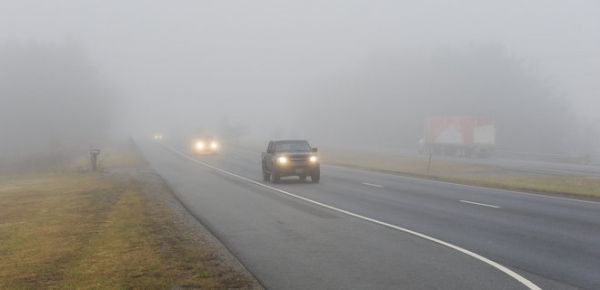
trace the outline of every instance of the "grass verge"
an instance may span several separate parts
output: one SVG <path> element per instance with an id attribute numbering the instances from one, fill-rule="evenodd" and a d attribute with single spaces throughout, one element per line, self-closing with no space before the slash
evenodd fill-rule
<path id="1" fill-rule="evenodd" d="M 63 289 L 67 288 L 106 289 L 246 289 L 255 287 L 251 280 L 222 261 L 213 246 L 188 234 L 183 226 L 177 222 L 172 208 L 162 200 L 147 194 L 147 190 L 163 190 L 154 195 L 165 195 L 164 188 L 149 189 L 144 180 L 131 176 L 67 172 L 15 176 L 0 179 L 0 289 Z"/>

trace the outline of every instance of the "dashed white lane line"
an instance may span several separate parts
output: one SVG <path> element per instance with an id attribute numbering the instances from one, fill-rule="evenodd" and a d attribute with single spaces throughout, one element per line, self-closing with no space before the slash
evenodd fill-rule
<path id="1" fill-rule="evenodd" d="M 534 193 L 489 187 L 474 185 L 463 184 L 455 182 L 448 181 L 436 180 L 420 177 L 413 177 L 405 175 L 398 173 L 397 174 L 391 173 L 380 173 L 403 179 L 417 180 L 421 182 L 444 184 L 458 188 L 460 187 L 465 188 L 469 188 L 479 190 L 483 190 L 500 192 L 520 195 L 543 199 L 548 199 L 557 200 L 574 203 L 582 203 L 594 205 L 600 205 L 600 201 L 588 200 L 573 198 L 557 196 L 540 193 Z M 345 170 L 350 170 L 367 172 L 370 170 L 360 169 L 354 169 L 343 166 L 337 165 L 326 165 L 332 167 L 341 168 Z"/>
<path id="2" fill-rule="evenodd" d="M 476 259 L 493 267 L 519 282 L 531 290 L 541 290 L 541 288 L 526 278 L 506 267 L 494 261 L 475 253 L 461 247 L 427 235 L 408 229 L 381 221 L 361 215 L 323 203 L 304 197 L 283 190 L 254 180 L 214 166 L 189 156 L 186 154 L 168 146 L 162 145 L 167 149 L 176 154 L 191 161 L 227 175 L 235 177 L 245 181 L 298 199 L 319 206 L 344 214 L 376 224 L 410 234 L 455 250 Z"/>
<path id="3" fill-rule="evenodd" d="M 493 208 L 497 208 L 496 209 L 500 208 L 499 206 L 487 204 L 481 203 L 465 200 L 459 200 L 460 202 L 465 203 L 481 206 Z"/>
<path id="4" fill-rule="evenodd" d="M 381 185 L 369 183 L 364 182 L 361 184 L 368 186 L 380 188 L 383 188 L 383 186 Z"/>

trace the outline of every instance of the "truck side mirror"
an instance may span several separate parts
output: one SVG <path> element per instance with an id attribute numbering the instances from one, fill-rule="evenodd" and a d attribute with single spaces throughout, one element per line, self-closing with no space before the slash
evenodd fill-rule
<path id="1" fill-rule="evenodd" d="M 266 152 L 270 154 L 273 154 L 274 152 L 274 150 L 272 149 L 267 149 L 267 151 Z"/>
<path id="2" fill-rule="evenodd" d="M 318 152 L 318 148 L 312 148 L 311 151 L 314 152 Z"/>

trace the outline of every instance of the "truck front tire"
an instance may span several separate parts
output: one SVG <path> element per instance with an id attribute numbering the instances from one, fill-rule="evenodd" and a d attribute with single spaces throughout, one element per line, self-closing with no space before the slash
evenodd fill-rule
<path id="1" fill-rule="evenodd" d="M 311 181 L 314 183 L 319 183 L 320 181 L 320 169 L 318 169 L 314 171 L 311 175 Z"/>
<path id="2" fill-rule="evenodd" d="M 262 162 L 262 167 L 261 165 L 263 180 L 265 182 L 269 182 L 271 177 L 270 173 L 267 172 L 264 160 Z"/>
<path id="3" fill-rule="evenodd" d="M 280 176 L 274 169 L 271 173 L 271 179 L 273 183 L 279 183 L 280 181 Z"/>

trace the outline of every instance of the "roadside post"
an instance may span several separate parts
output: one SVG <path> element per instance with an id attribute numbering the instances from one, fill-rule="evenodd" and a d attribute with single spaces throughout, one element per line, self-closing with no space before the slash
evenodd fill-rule
<path id="1" fill-rule="evenodd" d="M 427 167 L 427 173 L 429 176 L 430 172 L 432 163 L 432 154 L 431 150 L 428 150 L 429 152 Z"/>
<path id="2" fill-rule="evenodd" d="M 91 149 L 90 152 L 91 170 L 93 171 L 97 171 L 97 158 L 100 153 L 100 149 Z"/>

